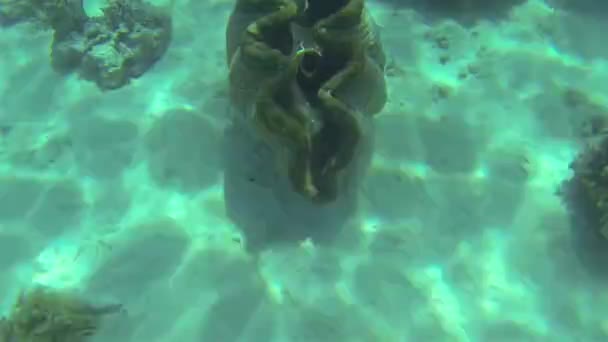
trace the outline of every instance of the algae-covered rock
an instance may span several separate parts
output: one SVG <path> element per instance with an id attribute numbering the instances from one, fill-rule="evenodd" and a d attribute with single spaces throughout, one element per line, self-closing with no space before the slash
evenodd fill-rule
<path id="1" fill-rule="evenodd" d="M 171 39 L 172 25 L 168 10 L 151 5 L 141 0 L 112 0 L 103 10 L 103 16 L 89 18 L 81 31 L 74 31 L 68 36 L 54 36 L 51 51 L 52 64 L 55 70 L 62 72 L 68 72 L 76 70 L 83 78 L 95 82 L 100 88 L 105 90 L 116 89 L 128 84 L 130 80 L 141 76 L 157 62 L 164 54 L 168 48 Z"/>
<path id="2" fill-rule="evenodd" d="M 46 30 L 53 30 L 53 40 L 51 46 L 51 63 L 54 70 L 63 74 L 76 72 L 83 78 L 94 82 L 103 90 L 116 89 L 128 84 L 131 79 L 139 77 L 154 65 L 168 49 L 172 34 L 172 23 L 169 9 L 152 5 L 142 0 L 109 0 L 100 16 L 88 17 L 84 9 L 82 0 L 0 0 L 0 26 L 8 26 L 23 22 L 31 22 Z"/>

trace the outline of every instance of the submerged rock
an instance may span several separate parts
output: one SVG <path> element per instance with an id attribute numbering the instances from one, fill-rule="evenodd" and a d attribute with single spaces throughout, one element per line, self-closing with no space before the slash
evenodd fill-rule
<path id="1" fill-rule="evenodd" d="M 99 88 L 105 90 L 116 89 L 128 84 L 130 80 L 141 76 L 155 64 L 164 54 L 168 48 L 172 37 L 172 22 L 169 9 L 154 6 L 142 0 L 110 0 L 100 16 L 87 17 L 81 0 L 66 0 L 62 1 L 42 0 L 19 1 L 11 0 L 0 0 L 0 25 L 7 26 L 26 21 L 38 24 L 44 29 L 53 29 L 53 39 L 51 47 L 51 62 L 53 69 L 62 74 L 77 72 L 82 78 L 96 83 Z"/>
<path id="2" fill-rule="evenodd" d="M 128 83 L 131 79 L 139 77 L 150 68 L 160 59 L 168 48 L 171 38 L 171 18 L 164 9 L 158 8 L 139 0 L 115 0 L 103 9 L 103 16 L 89 18 L 81 32 L 75 31 L 66 36 L 59 36 L 55 35 L 51 51 L 52 64 L 55 70 L 62 72 L 75 70 L 85 79 L 93 81 L 102 89 L 106 90 L 119 88 Z"/>

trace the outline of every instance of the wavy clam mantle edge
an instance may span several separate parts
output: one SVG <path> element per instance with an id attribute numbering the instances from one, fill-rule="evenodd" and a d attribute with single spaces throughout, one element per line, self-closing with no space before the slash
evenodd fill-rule
<path id="1" fill-rule="evenodd" d="M 239 0 L 235 6 L 228 23 L 226 42 L 227 58 L 230 68 L 230 91 L 232 103 L 242 115 L 242 119 L 251 122 L 260 136 L 274 148 L 282 169 L 286 170 L 291 185 L 296 192 L 315 203 L 332 203 L 349 184 L 347 169 L 353 161 L 363 139 L 372 134 L 370 117 L 381 111 L 387 100 L 386 84 L 384 77 L 385 57 L 376 26 L 365 7 L 364 0 L 309 1 L 267 0 Z M 305 40 L 312 40 L 312 46 L 300 46 Z"/>

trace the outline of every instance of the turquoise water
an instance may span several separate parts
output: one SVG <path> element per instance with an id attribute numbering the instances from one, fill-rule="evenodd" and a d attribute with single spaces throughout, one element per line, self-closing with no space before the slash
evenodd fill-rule
<path id="1" fill-rule="evenodd" d="M 143 342 L 332 341 L 374 342 L 437 341 L 608 341 L 608 301 L 604 264 L 608 247 L 598 235 L 592 243 L 581 237 L 585 218 L 575 217 L 559 189 L 573 174 L 570 163 L 600 136 L 608 111 L 608 49 L 604 43 L 606 9 L 589 2 L 526 0 L 502 9 L 442 8 L 435 0 L 424 6 L 395 1 L 366 1 L 367 9 L 377 24 L 386 58 L 382 76 L 388 93 L 383 109 L 361 124 L 374 138 L 370 150 L 359 149 L 350 167 L 364 172 L 336 204 L 312 204 L 290 187 L 282 144 L 273 153 L 244 138 L 246 130 L 229 130 L 243 115 L 232 102 L 226 53 L 226 30 L 233 0 L 155 0 L 160 18 L 172 17 L 170 37 L 157 30 L 155 38 L 167 42 L 143 68 L 105 74 L 86 63 L 55 63 L 69 58 L 53 55 L 54 31 L 41 23 L 45 11 L 20 15 L 17 24 L 5 20 L 16 1 L 0 0 L 0 91 L 0 313 L 10 318 L 20 290 L 42 287 L 81 296 L 95 303 L 121 303 L 125 311 L 105 317 L 91 341 Z M 103 16 L 104 1 L 84 1 L 87 16 Z M 107 50 L 94 50 L 98 58 L 115 61 Z M 307 234 L 322 231 L 332 238 L 306 239 Z M 121 52 L 138 50 L 132 41 Z M 69 35 L 68 47 L 80 41 Z M 264 152 L 282 156 L 270 161 Z"/>

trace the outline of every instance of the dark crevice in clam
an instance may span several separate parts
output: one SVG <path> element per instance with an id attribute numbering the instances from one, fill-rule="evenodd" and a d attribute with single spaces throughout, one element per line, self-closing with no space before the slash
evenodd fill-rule
<path id="1" fill-rule="evenodd" d="M 350 141 L 351 132 L 347 132 L 347 125 L 339 121 L 339 116 L 328 112 L 334 109 L 328 108 L 321 103 L 318 95 L 320 88 L 343 67 L 333 60 L 323 57 L 318 51 L 310 50 L 302 52 L 296 75 L 297 84 L 311 108 L 318 112 L 320 123 L 320 130 L 311 134 L 311 146 L 305 150 L 299 151 L 294 161 L 295 165 L 291 170 L 297 174 L 295 178 L 300 184 L 305 184 L 302 178 L 307 175 L 301 169 L 308 170 L 314 187 L 319 191 L 316 200 L 320 202 L 328 202 L 333 200 L 337 197 L 336 166 L 332 164 L 341 159 L 340 155 L 344 148 L 343 145 L 345 141 Z"/>
<path id="2" fill-rule="evenodd" d="M 328 17 L 336 12 L 348 4 L 349 0 L 307 0 L 307 6 L 304 12 L 305 22 L 310 25 Z"/>
<path id="3" fill-rule="evenodd" d="M 291 28 L 289 25 L 282 25 L 278 27 L 275 27 L 271 30 L 267 30 L 264 34 L 264 39 L 270 48 L 280 51 L 283 55 L 290 55 L 293 51 L 294 40 L 293 39 Z"/>
<path id="4" fill-rule="evenodd" d="M 304 53 L 299 68 L 299 72 L 305 76 L 312 76 L 318 70 L 321 60 L 320 54 L 315 51 L 309 51 Z"/>
<path id="5" fill-rule="evenodd" d="M 340 150 L 341 142 L 341 138 L 343 134 L 339 123 L 328 120 L 324 120 L 323 125 L 319 133 L 313 138 L 311 156 L 311 169 L 313 182 L 319 190 L 319 200 L 323 201 L 327 201 L 335 199 L 338 191 L 336 181 L 335 173 L 329 166 L 332 161 L 336 157 Z"/>
<path id="6" fill-rule="evenodd" d="M 344 68 L 346 63 L 338 59 L 322 56 L 320 52 L 315 50 L 306 50 L 308 51 L 301 52 L 302 56 L 299 62 L 299 66 L 296 75 L 296 81 L 299 87 L 303 92 L 306 97 L 306 100 L 312 105 L 319 105 L 318 93 L 322 85 L 330 79 L 338 72 Z"/>
<path id="7" fill-rule="evenodd" d="M 324 73 L 322 69 L 322 59 L 319 53 L 313 50 L 309 50 L 301 53 L 302 54 L 296 75 L 296 81 L 298 86 L 302 91 L 307 101 L 313 106 L 318 103 L 317 94 L 322 84 L 323 80 L 321 79 Z"/>

